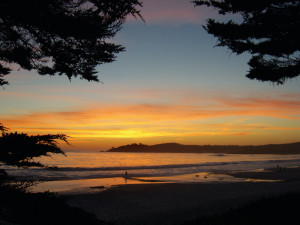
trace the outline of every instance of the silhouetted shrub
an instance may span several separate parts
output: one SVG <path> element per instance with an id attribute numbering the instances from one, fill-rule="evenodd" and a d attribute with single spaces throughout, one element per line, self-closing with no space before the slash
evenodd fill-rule
<path id="1" fill-rule="evenodd" d="M 38 162 L 33 162 L 32 159 L 37 157 L 44 156 L 50 156 L 50 154 L 61 154 L 65 155 L 65 153 L 59 148 L 57 140 L 61 140 L 68 143 L 67 138 L 69 137 L 64 134 L 60 134 L 50 135 L 52 134 L 44 135 L 30 135 L 23 133 L 9 133 L 3 132 L 0 138 L 0 163 L 19 167 L 26 166 L 37 166 L 41 167 L 45 165 Z"/>
<path id="2" fill-rule="evenodd" d="M 53 225 L 57 224 L 66 225 L 100 225 L 107 224 L 106 222 L 100 221 L 93 215 L 78 208 L 67 206 L 67 197 L 47 192 L 43 193 L 31 193 L 25 192 L 9 185 L 2 185 L 0 188 L 0 218 L 6 221 L 18 224 L 39 225 Z"/>

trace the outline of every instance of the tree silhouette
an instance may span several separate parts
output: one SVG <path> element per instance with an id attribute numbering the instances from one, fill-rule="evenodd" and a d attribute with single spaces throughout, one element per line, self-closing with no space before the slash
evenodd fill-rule
<path id="1" fill-rule="evenodd" d="M 0 131 L 2 131 L 3 132 L 7 130 L 8 129 L 1 124 L 3 123 L 0 123 Z"/>
<path id="2" fill-rule="evenodd" d="M 65 153 L 59 148 L 57 140 L 61 140 L 67 143 L 68 136 L 61 134 L 57 134 L 53 135 L 49 134 L 45 135 L 30 135 L 23 133 L 9 133 L 3 132 L 0 138 L 0 163 L 19 167 L 23 167 L 36 166 L 41 167 L 45 166 L 40 162 L 36 162 L 30 161 L 34 158 L 42 156 L 49 156 L 52 154 L 61 154 L 65 155 Z"/>
<path id="3" fill-rule="evenodd" d="M 82 79 L 90 81 L 100 81 L 97 77 L 95 69 L 97 65 L 114 61 L 117 53 L 124 51 L 124 47 L 116 44 L 109 40 L 119 31 L 127 16 L 131 15 L 142 18 L 139 11 L 136 8 L 142 4 L 137 0 L 25 0 L 0 0 L 0 87 L 8 83 L 3 77 L 12 71 L 11 65 L 16 64 L 23 69 L 28 70 L 35 69 L 41 75 L 67 75 L 69 79 L 79 76 Z"/>
<path id="4" fill-rule="evenodd" d="M 246 52 L 250 53 L 252 57 L 248 63 L 250 68 L 246 77 L 252 79 L 256 79 L 260 81 L 269 81 L 279 84 L 283 84 L 287 79 L 299 76 L 300 72 L 300 53 L 299 55 L 300 46 L 299 42 L 300 38 L 299 32 L 300 24 L 300 0 L 262 0 L 258 1 L 244 0 L 194 0 L 195 6 L 201 6 L 203 5 L 214 8 L 222 15 L 239 14 L 243 18 L 241 23 L 230 20 L 227 22 L 219 22 L 213 19 L 208 19 L 206 26 L 204 26 L 207 32 L 218 38 L 217 46 L 227 46 L 233 52 L 239 54 Z"/>

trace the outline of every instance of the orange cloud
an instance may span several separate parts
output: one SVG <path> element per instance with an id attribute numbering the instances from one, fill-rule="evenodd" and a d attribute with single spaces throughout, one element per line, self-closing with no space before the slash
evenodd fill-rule
<path id="1" fill-rule="evenodd" d="M 198 94 L 199 98 L 195 93 L 187 94 L 188 98 L 186 96 L 174 97 L 168 102 L 169 98 L 164 96 L 174 96 L 164 91 L 157 91 L 155 98 L 159 96 L 160 104 L 132 103 L 135 101 L 126 101 L 122 104 L 114 103 L 107 104 L 105 103 L 91 104 L 87 107 L 73 107 L 69 110 L 54 111 L 38 111 L 30 113 L 6 114 L 0 114 L 2 123 L 13 131 L 26 132 L 31 134 L 64 133 L 72 137 L 71 142 L 79 146 L 96 146 L 97 141 L 102 139 L 101 146 L 112 146 L 108 143 L 118 143 L 123 144 L 147 140 L 152 143 L 157 143 L 165 141 L 176 141 L 184 143 L 198 143 L 214 144 L 213 140 L 220 144 L 229 143 L 246 143 L 250 140 L 258 140 L 262 137 L 272 137 L 270 143 L 275 136 L 285 140 L 300 140 L 299 132 L 300 128 L 300 104 L 296 96 L 277 96 L 273 98 L 267 97 L 252 97 L 212 96 Z M 152 93 L 151 91 L 136 91 L 146 96 Z M 134 94 L 127 96 L 129 100 Z M 122 143 L 116 140 L 125 140 Z M 147 101 L 152 102 L 151 97 Z"/>
<path id="2" fill-rule="evenodd" d="M 91 106 L 89 108 L 66 111 L 50 112 L 41 112 L 22 115 L 10 115 L 5 118 L 6 123 L 12 127 L 16 126 L 53 127 L 58 127 L 62 125 L 69 127 L 77 127 L 118 126 L 128 125 L 129 126 L 150 125 L 156 122 L 160 122 L 173 121 L 178 123 L 178 121 L 195 121 L 221 117 L 244 116 L 263 116 L 267 117 L 291 119 L 298 120 L 300 112 L 300 102 L 288 100 L 257 99 L 253 98 L 249 99 L 231 98 L 218 98 L 214 103 L 207 106 L 199 104 L 200 105 L 152 104 L 137 104 L 115 105 Z"/>
<path id="3" fill-rule="evenodd" d="M 74 126 L 82 126 L 91 125 L 104 122 L 111 125 L 116 124 L 150 124 L 154 121 L 175 121 L 200 120 L 217 117 L 238 116 L 262 116 L 292 119 L 299 119 L 300 104 L 296 105 L 294 102 L 274 101 L 269 100 L 267 105 L 265 101 L 258 100 L 256 105 L 254 100 L 251 100 L 251 105 L 246 99 L 243 103 L 235 102 L 227 102 L 224 100 L 224 104 L 215 105 L 208 108 L 202 106 L 184 105 L 168 105 L 148 104 L 126 105 L 114 105 L 98 107 L 91 107 L 87 109 L 81 109 L 70 111 L 32 113 L 27 115 L 15 116 L 9 116 L 6 120 L 7 122 L 15 124 L 25 124 L 38 126 L 41 125 L 43 126 L 57 122 Z"/>

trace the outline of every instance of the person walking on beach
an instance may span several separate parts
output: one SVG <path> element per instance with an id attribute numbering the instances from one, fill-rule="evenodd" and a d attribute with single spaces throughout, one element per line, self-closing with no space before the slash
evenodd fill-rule
<path id="1" fill-rule="evenodd" d="M 129 172 L 125 171 L 124 180 L 125 178 L 125 183 L 127 184 L 128 173 Z"/>

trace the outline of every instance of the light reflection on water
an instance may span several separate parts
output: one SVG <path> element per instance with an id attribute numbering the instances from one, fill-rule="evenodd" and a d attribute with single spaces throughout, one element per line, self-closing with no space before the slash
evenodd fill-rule
<path id="1" fill-rule="evenodd" d="M 73 152 L 67 153 L 67 157 L 61 156 L 55 156 L 53 158 L 39 158 L 39 161 L 45 164 L 58 167 L 58 169 L 49 170 L 41 169 L 27 169 L 5 168 L 10 175 L 26 178 L 31 176 L 35 179 L 52 180 L 47 182 L 41 183 L 31 189 L 34 191 L 43 191 L 47 190 L 54 191 L 78 191 L 82 189 L 93 191 L 100 191 L 109 188 L 113 185 L 132 184 L 150 182 L 177 182 L 181 183 L 186 182 L 225 182 L 238 181 L 238 179 L 223 175 L 219 175 L 223 172 L 235 170 L 254 170 L 278 166 L 287 167 L 296 166 L 300 166 L 300 155 L 244 155 L 232 154 L 219 156 L 215 154 L 169 153 L 116 153 L 96 152 L 94 153 Z M 124 179 L 124 174 L 127 170 L 130 177 L 135 177 L 135 179 Z M 102 186 L 99 188 L 89 189 L 94 186 Z M 212 172 L 219 172 L 218 175 L 213 175 Z"/>
<path id="2" fill-rule="evenodd" d="M 223 162 L 246 161 L 254 161 L 277 160 L 287 160 L 300 159 L 300 155 L 269 155 L 257 154 L 253 155 L 247 154 L 227 154 L 221 157 L 216 154 L 212 154 L 174 153 L 123 153 L 101 152 L 89 152 L 85 153 L 81 152 L 68 152 L 66 157 L 61 155 L 57 155 L 53 156 L 53 159 L 48 157 L 42 157 L 37 160 L 43 163 L 60 167 L 118 167 L 133 166 L 131 167 L 140 166 L 155 165 L 190 164 L 213 162 Z"/>
<path id="3" fill-rule="evenodd" d="M 227 175 L 202 172 L 202 173 L 191 174 L 187 174 L 175 176 L 157 177 L 130 177 L 126 179 L 122 177 L 107 178 L 95 179 L 73 180 L 63 181 L 53 181 L 43 182 L 31 187 L 31 192 L 43 192 L 45 191 L 58 192 L 66 194 L 90 193 L 103 191 L 112 188 L 112 187 L 121 185 L 153 183 L 200 183 L 223 182 L 241 182 L 246 181 L 245 179 L 237 178 L 232 177 Z"/>

